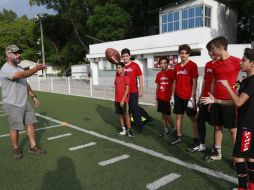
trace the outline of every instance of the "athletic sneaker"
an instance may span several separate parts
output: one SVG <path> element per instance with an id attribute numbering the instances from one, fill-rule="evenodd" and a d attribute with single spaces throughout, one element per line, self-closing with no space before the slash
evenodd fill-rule
<path id="1" fill-rule="evenodd" d="M 127 133 L 128 137 L 133 138 L 134 138 L 134 136 L 131 129 L 127 129 Z"/>
<path id="2" fill-rule="evenodd" d="M 206 145 L 204 144 L 200 144 L 200 145 L 192 147 L 193 148 L 188 149 L 189 152 L 201 152 L 206 150 Z"/>
<path id="3" fill-rule="evenodd" d="M 168 130 L 165 130 L 159 134 L 160 137 L 169 136 L 170 134 Z"/>
<path id="4" fill-rule="evenodd" d="M 45 151 L 41 149 L 36 145 L 32 148 L 30 146 L 29 153 L 34 154 L 40 155 L 45 154 Z"/>
<path id="5" fill-rule="evenodd" d="M 183 143 L 183 138 L 182 137 L 178 137 L 176 140 L 171 142 L 170 144 L 173 145 L 179 144 Z"/>
<path id="6" fill-rule="evenodd" d="M 122 131 L 117 134 L 118 135 L 123 136 L 127 134 L 125 127 L 122 127 Z"/>
<path id="7" fill-rule="evenodd" d="M 13 159 L 18 160 L 19 160 L 23 157 L 21 151 L 22 150 L 18 147 L 19 148 L 13 149 Z"/>
<path id="8" fill-rule="evenodd" d="M 219 151 L 215 148 L 211 155 L 206 157 L 205 160 L 208 162 L 219 160 L 223 159 L 222 158 L 222 154 L 218 152 Z"/>

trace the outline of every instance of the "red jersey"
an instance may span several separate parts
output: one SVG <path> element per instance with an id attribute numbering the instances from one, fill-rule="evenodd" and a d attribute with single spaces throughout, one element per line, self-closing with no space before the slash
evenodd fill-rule
<path id="1" fill-rule="evenodd" d="M 201 97 L 206 97 L 210 96 L 208 94 L 208 92 L 210 92 L 212 80 L 213 78 L 212 66 L 214 61 L 213 60 L 208 62 L 207 62 L 205 66 L 204 79 L 205 85 L 204 83 L 203 94 L 202 92 Z"/>
<path id="2" fill-rule="evenodd" d="M 115 86 L 115 102 L 121 102 L 124 95 L 126 89 L 126 85 L 129 85 L 129 78 L 125 75 L 116 75 L 114 84 Z M 129 96 L 127 96 L 124 101 L 124 102 L 128 102 L 129 100 Z"/>
<path id="3" fill-rule="evenodd" d="M 232 56 L 230 56 L 230 57 L 224 60 L 219 60 L 213 63 L 212 69 L 213 71 L 213 76 L 215 80 L 214 91 L 214 97 L 217 99 L 230 100 L 231 98 L 229 94 L 226 89 L 221 83 L 217 82 L 219 80 L 227 80 L 229 84 L 232 88 L 235 91 L 233 88 L 234 85 L 237 80 L 240 69 L 240 59 Z"/>
<path id="4" fill-rule="evenodd" d="M 160 71 L 159 74 L 158 72 L 156 77 L 155 84 L 156 82 L 158 87 L 157 90 L 156 95 L 157 99 L 161 100 L 162 101 L 170 101 L 170 99 L 172 95 L 172 89 L 174 78 L 174 71 L 172 70 L 168 70 L 164 71 Z"/>
<path id="5" fill-rule="evenodd" d="M 137 93 L 138 91 L 137 82 L 137 78 L 138 76 L 142 76 L 142 72 L 138 64 L 134 62 L 132 62 L 127 66 L 125 66 L 125 72 L 126 74 L 129 78 L 130 84 L 130 88 L 129 92 L 132 93 Z"/>
<path id="6" fill-rule="evenodd" d="M 188 100 L 191 96 L 192 88 L 192 79 L 196 78 L 199 76 L 198 73 L 198 69 L 196 63 L 194 63 L 194 62 L 190 60 L 183 66 L 182 67 L 180 63 L 175 66 L 175 79 L 176 81 L 175 94 L 182 99 Z"/>

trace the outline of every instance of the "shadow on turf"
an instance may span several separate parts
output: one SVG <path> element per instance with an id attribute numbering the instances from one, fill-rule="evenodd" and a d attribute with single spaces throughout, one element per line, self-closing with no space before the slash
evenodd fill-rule
<path id="1" fill-rule="evenodd" d="M 57 169 L 49 172 L 45 174 L 42 180 L 42 184 L 40 190 L 62 190 L 66 189 L 71 190 L 82 190 L 82 187 L 80 182 L 76 174 L 75 165 L 73 161 L 69 157 L 63 156 L 65 157 L 61 157 L 57 162 Z"/>
<path id="2" fill-rule="evenodd" d="M 115 114 L 115 112 L 113 108 L 114 107 L 110 108 L 106 106 L 101 105 L 97 105 L 96 110 L 96 111 L 100 116 L 104 122 L 105 123 L 112 126 L 118 131 L 120 129 L 120 125 L 119 116 Z"/>

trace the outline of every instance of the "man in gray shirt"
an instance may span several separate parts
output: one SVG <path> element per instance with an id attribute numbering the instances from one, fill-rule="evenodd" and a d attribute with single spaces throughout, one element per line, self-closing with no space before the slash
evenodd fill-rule
<path id="1" fill-rule="evenodd" d="M 30 146 L 29 153 L 40 154 L 46 153 L 37 146 L 35 139 L 35 135 L 34 122 L 36 121 L 34 109 L 30 105 L 28 101 L 28 96 L 31 97 L 35 105 L 35 107 L 39 107 L 40 103 L 36 96 L 33 92 L 30 86 L 27 82 L 26 78 L 32 75 L 40 70 L 46 69 L 46 66 L 42 64 L 38 64 L 33 68 L 25 71 L 22 67 L 18 66 L 21 60 L 22 49 L 15 45 L 8 45 L 5 50 L 6 58 L 6 62 L 1 69 L 0 74 L 0 78 L 2 86 L 2 92 L 3 110 L 5 113 L 10 126 L 10 135 L 11 143 L 13 147 L 13 159 L 21 159 L 22 155 L 21 150 L 19 146 L 19 131 L 23 129 L 26 125 L 26 133 L 30 142 Z"/>

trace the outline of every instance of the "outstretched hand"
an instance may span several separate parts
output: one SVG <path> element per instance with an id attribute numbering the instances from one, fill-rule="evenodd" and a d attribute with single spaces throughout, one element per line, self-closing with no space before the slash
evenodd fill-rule
<path id="1" fill-rule="evenodd" d="M 35 66 L 37 71 L 47 69 L 47 65 L 42 64 L 38 64 Z"/>
<path id="2" fill-rule="evenodd" d="M 206 104 L 210 104 L 215 103 L 215 99 L 213 95 L 208 92 L 209 96 L 210 97 L 201 97 L 200 100 L 202 103 L 206 105 Z"/>

